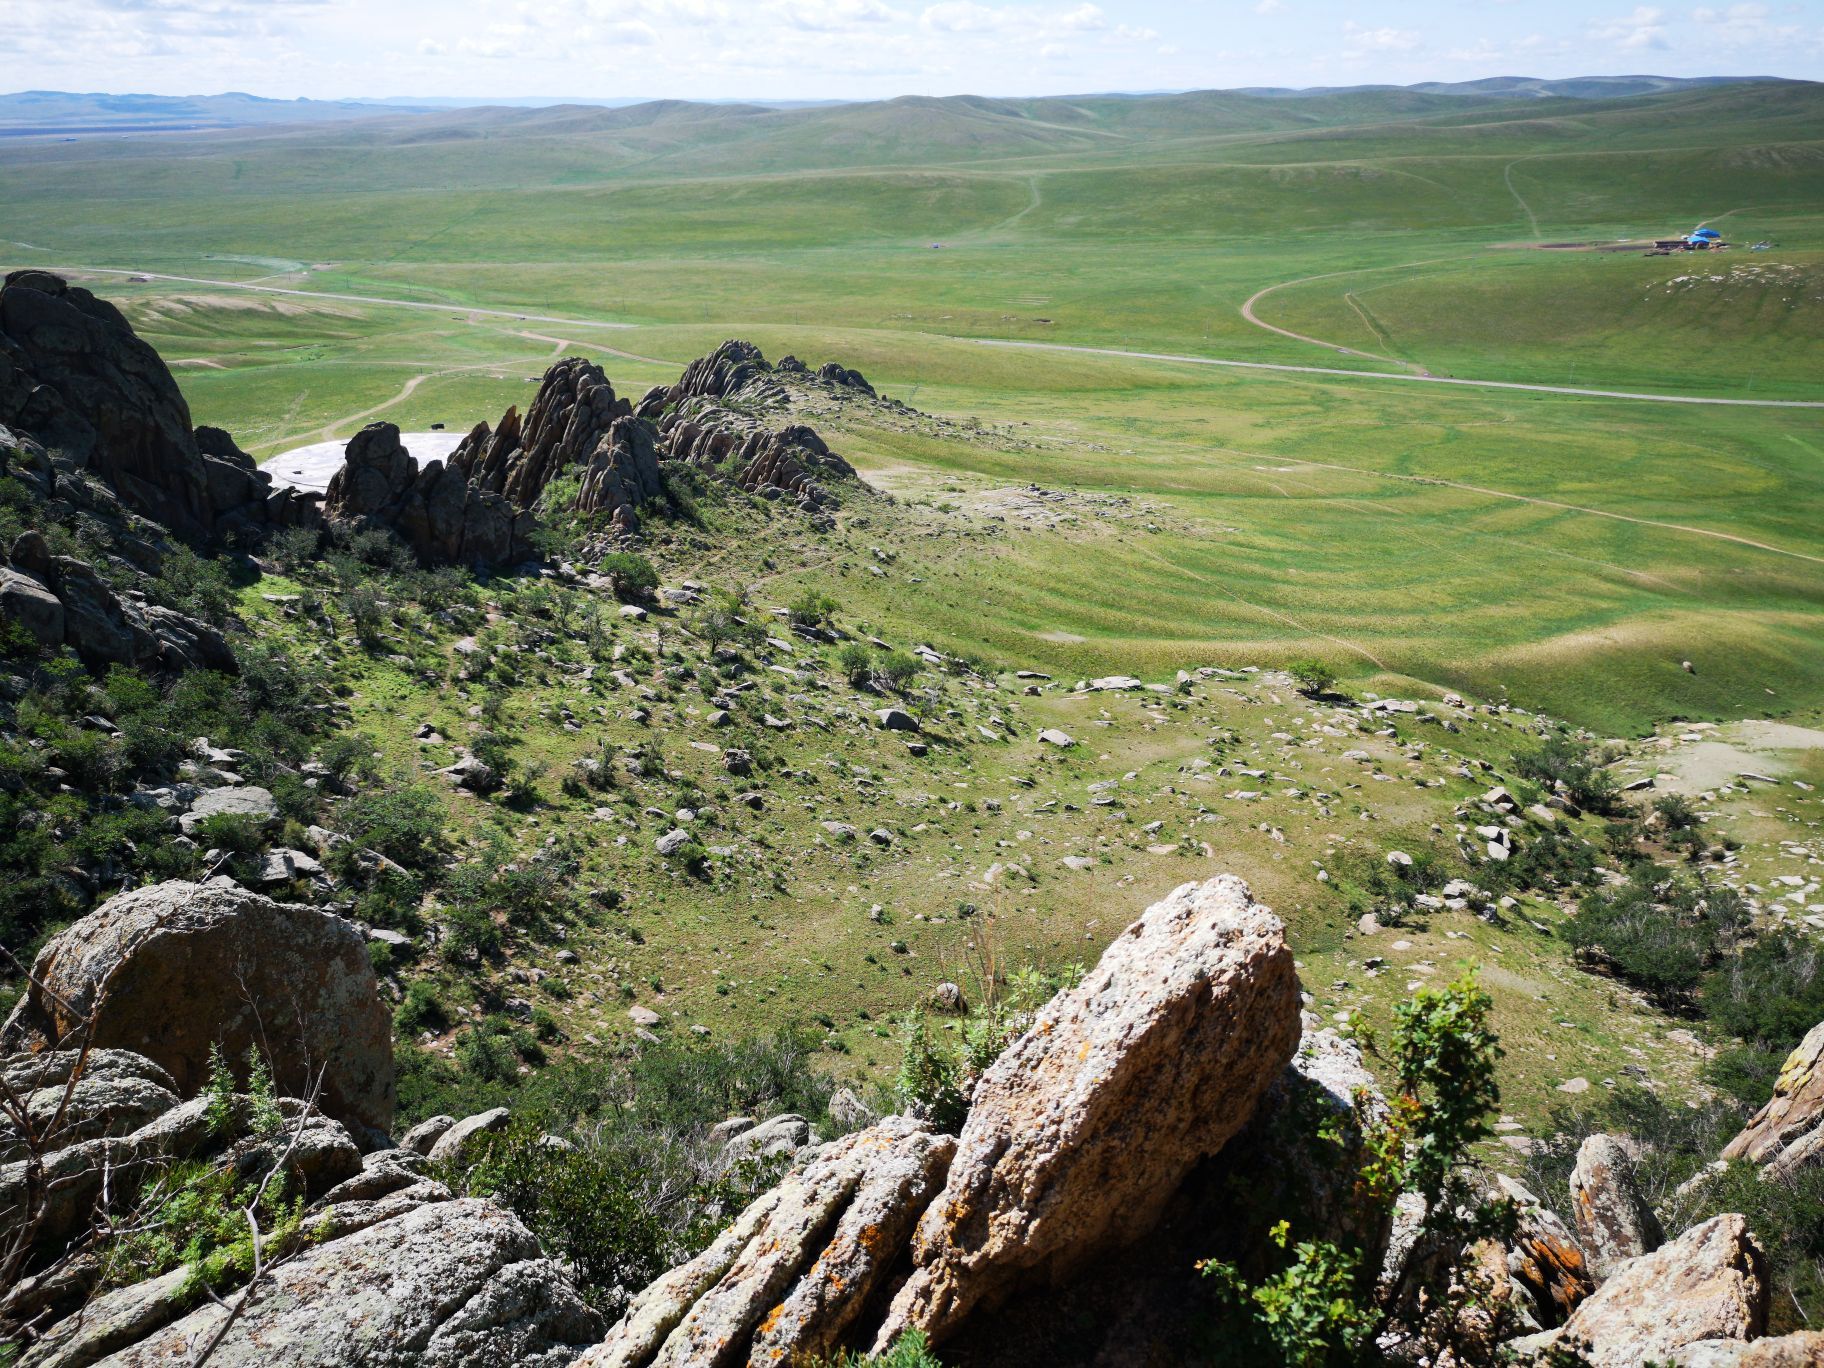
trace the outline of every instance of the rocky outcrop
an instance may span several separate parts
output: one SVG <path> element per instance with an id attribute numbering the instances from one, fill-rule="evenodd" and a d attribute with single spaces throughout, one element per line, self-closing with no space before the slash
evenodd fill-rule
<path id="1" fill-rule="evenodd" d="M 479 567 L 518 563 L 533 556 L 530 539 L 537 522 L 530 513 L 516 510 L 507 498 L 473 483 L 456 463 L 430 462 L 421 468 L 401 442 L 397 426 L 382 422 L 368 425 L 349 442 L 343 466 L 330 478 L 323 511 L 330 523 L 355 528 L 378 526 L 395 532 L 427 563 L 465 564 Z"/>
<path id="2" fill-rule="evenodd" d="M 798 423 L 772 431 L 745 427 L 745 420 L 713 407 L 692 406 L 673 413 L 660 427 L 668 458 L 700 468 L 722 472 L 739 489 L 768 498 L 790 500 L 807 513 L 832 506 L 838 502 L 822 480 L 857 478 L 853 467 L 830 450 L 814 430 Z"/>
<path id="3" fill-rule="evenodd" d="M 1512 1179 L 1502 1175 L 1497 1181 L 1502 1193 L 1514 1202 L 1516 1217 L 1515 1231 L 1505 1250 L 1505 1264 L 1511 1287 L 1510 1303 L 1529 1330 L 1548 1330 L 1561 1326 L 1595 1289 L 1595 1282 L 1587 1265 L 1583 1249 L 1559 1217 L 1541 1204 L 1534 1194 Z"/>
<path id="4" fill-rule="evenodd" d="M 220 1366 L 289 1364 L 297 1368 L 334 1368 L 357 1363 L 380 1368 L 474 1368 L 507 1363 L 543 1368 L 569 1364 L 600 1333 L 600 1319 L 580 1298 L 566 1269 L 542 1255 L 538 1242 L 514 1215 L 484 1200 L 451 1198 L 437 1185 L 428 1183 L 426 1197 L 397 1214 L 321 1244 L 273 1269 L 261 1291 L 232 1323 L 209 1359 Z M 108 1362 L 121 1368 L 188 1362 L 216 1335 L 228 1313 L 223 1305 L 211 1301 L 118 1348 Z M 26 1360 L 36 1368 L 72 1361 L 45 1354 Z M 332 1206 L 329 1230 L 337 1229 Z"/>
<path id="5" fill-rule="evenodd" d="M 632 406 L 617 394 L 597 363 L 574 357 L 560 360 L 547 370 L 521 430 L 516 409 L 509 409 L 495 432 L 490 433 L 485 424 L 475 430 L 451 456 L 451 463 L 484 489 L 502 495 L 517 509 L 533 508 L 549 482 L 565 471 L 588 461 L 619 420 L 632 417 Z"/>
<path id="6" fill-rule="evenodd" d="M 1809 1164 L 1824 1163 L 1824 1022 L 1810 1030 L 1782 1066 L 1772 1098 L 1722 1152 L 1724 1159 L 1745 1159 L 1765 1166 L 1769 1177 L 1784 1177 Z"/>
<path id="7" fill-rule="evenodd" d="M 280 1124 L 269 1134 L 250 1133 L 251 1099 L 239 1098 L 225 1132 L 201 1099 L 180 1105 L 121 1140 L 75 1147 L 53 1156 L 46 1166 L 63 1179 L 44 1237 L 52 1244 L 79 1227 L 108 1172 L 119 1192 L 180 1159 L 231 1169 L 250 1183 L 282 1161 L 297 1178 L 291 1191 L 312 1202 L 304 1217 L 308 1241 L 298 1252 L 275 1263 L 210 1353 L 210 1362 L 233 1364 L 466 1366 L 505 1364 L 566 1365 L 601 1334 L 601 1320 L 582 1300 L 567 1269 L 548 1258 L 518 1219 L 490 1201 L 454 1199 L 448 1188 L 425 1177 L 423 1157 L 396 1149 L 361 1157 L 343 1128 L 292 1099 L 279 1099 Z M 101 1265 L 77 1261 L 77 1275 L 59 1282 L 28 1279 L 11 1292 L 0 1311 L 17 1325 L 33 1320 L 41 1330 L 21 1362 L 34 1368 L 83 1368 L 102 1361 L 119 1367 L 191 1361 L 217 1335 L 241 1292 L 229 1288 L 219 1302 L 199 1293 L 186 1266 L 88 1299 Z M 16 1212 L 22 1163 L 0 1170 L 0 1215 Z M 34 1067 L 31 1058 L 0 1061 L 8 1071 Z M 103 1072 L 115 1074 L 123 1067 L 116 1058 Z"/>
<path id="8" fill-rule="evenodd" d="M 906 1117 L 893 1117 L 834 1142 L 749 1207 L 727 1232 L 698 1257 L 666 1274 L 640 1294 L 603 1343 L 580 1360 L 577 1368 L 713 1368 L 717 1365 L 767 1365 L 814 1361 L 850 1342 L 855 1323 L 876 1299 L 916 1220 L 941 1183 L 957 1141 Z"/>
<path id="9" fill-rule="evenodd" d="M 288 491 L 277 492 L 224 432 L 192 428 L 189 410 L 167 366 L 113 305 L 47 271 L 25 270 L 9 274 L 0 290 L 0 424 L 31 436 L 54 453 L 65 472 L 88 471 L 106 483 L 128 508 L 188 540 L 208 540 L 232 531 L 259 532 L 271 526 L 310 522 L 315 517 L 311 500 Z"/>
<path id="10" fill-rule="evenodd" d="M 220 878 L 203 885 L 172 881 L 118 895 L 53 938 L 38 954 L 28 991 L 0 1032 L 0 1050 L 56 1050 L 77 1043 L 136 1051 L 166 1070 L 179 1094 L 195 1095 L 208 1080 L 212 1046 L 237 1063 L 256 1045 L 283 1093 L 307 1098 L 320 1075 L 322 1111 L 363 1133 L 390 1129 L 395 1104 L 390 1021 L 360 930 L 345 920 L 312 907 L 277 903 Z"/>
<path id="11" fill-rule="evenodd" d="M 1178 889 L 1123 931 L 1080 985 L 1057 996 L 984 1074 L 944 1190 L 921 1219 L 914 1245 L 915 1271 L 895 1298 L 875 1343 L 882 1348 L 905 1330 L 919 1328 L 939 1342 L 977 1307 L 990 1307 L 1023 1285 L 1058 1281 L 1093 1254 L 1145 1235 L 1194 1164 L 1218 1151 L 1248 1121 L 1263 1093 L 1292 1058 L 1300 1036 L 1299 990 L 1282 924 L 1232 875 Z"/>
<path id="12" fill-rule="evenodd" d="M 96 1049 L 84 1056 L 75 1049 L 12 1057 L 0 1063 L 0 1081 L 8 1095 L 23 1101 L 27 1120 L 36 1137 L 52 1136 L 57 1148 L 132 1132 L 178 1105 L 175 1080 L 154 1062 L 126 1050 Z M 0 1164 L 22 1159 L 28 1151 L 27 1138 L 12 1116 L 0 1114 Z"/>
<path id="13" fill-rule="evenodd" d="M 1281 925 L 1236 878 L 1183 886 L 1126 930 L 1078 987 L 1058 995 L 982 1078 L 960 1137 L 942 1136 L 912 1117 L 893 1116 L 817 1148 L 698 1258 L 667 1274 L 638 1296 L 604 1343 L 581 1361 L 592 1368 L 805 1363 L 892 1339 L 912 1328 L 942 1339 L 974 1314 L 1027 1287 L 1049 1298 L 1054 1284 L 1153 1230 L 1189 1173 L 1239 1131 L 1292 1056 L 1299 1034 L 1298 987 Z M 1173 1256 L 1174 1276 L 1191 1274 L 1192 1259 Z"/>
<path id="14" fill-rule="evenodd" d="M 1711 1340 L 1686 1346 L 1678 1355 L 1678 1368 L 1815 1368 L 1824 1363 L 1824 1332 L 1801 1331 L 1789 1335 L 1766 1338 L 1747 1343 L 1734 1340 Z"/>
<path id="15" fill-rule="evenodd" d="M 1625 1263 L 1658 1248 L 1664 1237 L 1656 1216 L 1634 1183 L 1632 1160 L 1624 1145 L 1612 1135 L 1597 1134 L 1586 1137 L 1579 1150 L 1569 1185 L 1573 1214 L 1592 1273 L 1600 1283 Z"/>
<path id="16" fill-rule="evenodd" d="M 481 488 L 502 495 L 516 510 L 532 509 L 557 476 L 574 470 L 581 482 L 575 505 L 578 512 L 603 515 L 617 532 L 627 536 L 639 531 L 638 507 L 663 493 L 653 430 L 614 389 L 599 365 L 581 358 L 567 358 L 554 364 L 546 373 L 522 427 L 516 408 L 507 410 L 497 429 L 477 426 L 451 456 L 451 466 L 464 472 Z"/>
<path id="17" fill-rule="evenodd" d="M 142 593 L 117 593 L 88 562 L 65 556 L 51 556 L 40 533 L 27 531 L 14 542 L 7 564 L 0 564 L 0 617 L 26 631 L 41 647 L 70 647 L 94 670 L 117 664 L 174 673 L 203 668 L 232 674 L 238 667 L 233 651 L 219 632 L 186 614 L 148 602 Z"/>
<path id="18" fill-rule="evenodd" d="M 1768 1295 L 1765 1259 L 1740 1215 L 1722 1215 L 1700 1224 L 1654 1252 L 1624 1264 L 1574 1312 L 1558 1336 L 1567 1342 L 1587 1342 L 1586 1356 L 1594 1368 L 1639 1368 L 1651 1362 L 1683 1361 L 1682 1350 L 1703 1341 L 1748 1341 L 1757 1338 L 1765 1327 Z"/>
<path id="19" fill-rule="evenodd" d="M 713 352 L 690 363 L 678 381 L 670 387 L 667 397 L 669 403 L 675 405 L 689 398 L 729 398 L 743 390 L 755 379 L 768 374 L 772 370 L 759 348 L 753 344 L 739 339 L 732 339 L 723 343 Z"/>
<path id="20" fill-rule="evenodd" d="M 652 425 L 637 417 L 617 417 L 606 436 L 597 444 L 582 467 L 576 510 L 582 514 L 603 515 L 616 531 L 628 536 L 639 532 L 639 507 L 662 495 L 664 487 L 659 465 L 660 455 Z"/>

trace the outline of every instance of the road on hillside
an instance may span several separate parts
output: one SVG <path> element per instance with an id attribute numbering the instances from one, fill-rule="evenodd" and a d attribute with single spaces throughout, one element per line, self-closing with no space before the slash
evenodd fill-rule
<path id="1" fill-rule="evenodd" d="M 958 339 L 985 346 L 1093 355 L 1138 360 L 1369 380 L 1433 384 L 1660 403 L 1791 409 L 1824 409 L 1824 401 L 1758 399 L 1616 391 L 1420 374 L 1369 371 L 1182 355 L 1009 339 Z"/>
<path id="2" fill-rule="evenodd" d="M 619 322 L 583 320 L 456 304 L 442 304 L 262 285 L 253 283 L 198 278 L 143 271 L 77 266 L 45 266 L 36 268 L 54 272 L 100 274 L 241 290 L 293 297 L 357 303 L 439 312 L 457 315 L 480 315 L 523 321 L 571 326 L 622 330 L 633 329 L 638 325 Z"/>
<path id="3" fill-rule="evenodd" d="M 1344 379 L 1406 382 L 1660 403 L 1791 409 L 1824 409 L 1824 401 L 1758 399 L 1632 392 L 1418 374 L 1368 371 L 1171 354 L 1010 339 L 950 338 L 985 346 L 1107 356 L 1126 359 L 1334 377 Z M 48 267 L 44 270 L 121 276 L 251 291 L 295 297 L 504 318 L 573 327 L 633 330 L 640 325 L 530 314 L 454 304 L 440 304 L 286 288 L 121 269 L 74 266 Z"/>

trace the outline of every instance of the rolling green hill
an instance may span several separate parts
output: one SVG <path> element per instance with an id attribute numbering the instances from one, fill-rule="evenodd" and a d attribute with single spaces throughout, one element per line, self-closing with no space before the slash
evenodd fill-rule
<path id="1" fill-rule="evenodd" d="M 1649 93 L 1377 90 L 1013 100 L 924 98 L 796 109 L 686 104 L 465 111 L 161 139 L 0 146 L 9 260 L 365 297 L 320 303 L 183 282 L 106 280 L 180 369 L 200 419 L 230 426 L 259 454 L 350 430 L 368 415 L 463 424 L 499 413 L 560 350 L 599 356 L 627 385 L 646 384 L 730 335 L 751 335 L 771 352 L 843 358 L 931 413 L 981 417 L 1022 440 L 965 442 L 864 429 L 840 434 L 851 457 L 888 480 L 1041 481 L 1168 499 L 1185 521 L 1152 545 L 1114 548 L 1089 572 L 1043 540 L 961 570 L 958 596 L 925 595 L 915 613 L 952 646 L 1043 659 L 1060 669 L 1172 668 L 1222 642 L 1284 659 L 1316 649 L 1352 670 L 1464 681 L 1623 730 L 1669 714 L 1741 714 L 1824 699 L 1817 626 L 1821 428 L 1817 411 L 1690 407 L 1204 369 L 1151 360 L 982 349 L 976 338 L 1666 394 L 1816 401 L 1824 396 L 1824 86 L 1750 82 Z M 1701 220 L 1776 251 L 1651 259 L 1609 246 L 1685 231 Z M 1675 667 L 1692 640 L 1728 643 L 1714 667 L 1693 675 Z M 551 318 L 633 324 L 633 332 L 562 326 Z M 394 311 L 384 299 L 449 307 Z"/>

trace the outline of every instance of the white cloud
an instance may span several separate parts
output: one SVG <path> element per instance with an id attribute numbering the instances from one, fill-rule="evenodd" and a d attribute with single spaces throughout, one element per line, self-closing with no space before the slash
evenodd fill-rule
<path id="1" fill-rule="evenodd" d="M 1421 45 L 1421 35 L 1414 31 L 1383 27 L 1368 29 L 1349 21 L 1344 27 L 1352 52 L 1405 52 L 1414 50 Z"/>
<path id="2" fill-rule="evenodd" d="M 1255 13 L 1265 16 L 1285 11 L 1285 0 L 1259 0 L 1254 7 Z"/>
<path id="3" fill-rule="evenodd" d="M 1667 38 L 1665 11 L 1655 6 L 1640 5 L 1625 17 L 1594 21 L 1588 26 L 1588 34 L 1594 41 L 1610 43 L 1622 51 L 1635 51 L 1665 49 L 1670 46 Z"/>

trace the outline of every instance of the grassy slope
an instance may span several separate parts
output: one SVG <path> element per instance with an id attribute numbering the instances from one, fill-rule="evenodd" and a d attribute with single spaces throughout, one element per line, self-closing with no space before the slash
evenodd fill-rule
<path id="1" fill-rule="evenodd" d="M 1819 273 L 1824 103 L 1818 87 L 1748 85 L 1613 101 L 1477 101 L 1382 92 L 1287 100 L 1208 94 L 1133 101 L 900 101 L 840 110 L 516 110 L 178 140 L 21 145 L 0 151 L 0 184 L 21 261 L 89 262 L 427 300 L 636 322 L 627 334 L 359 306 L 260 303 L 204 288 L 107 284 L 179 368 L 200 418 L 229 425 L 259 455 L 353 427 L 361 414 L 458 426 L 500 411 L 563 345 L 601 358 L 635 392 L 728 335 L 859 367 L 923 409 L 1012 425 L 999 443 L 857 427 L 843 449 L 891 483 L 1040 480 L 1152 497 L 1170 506 L 1161 532 L 1101 550 L 1093 567 L 1044 542 L 957 566 L 954 590 L 917 606 L 948 642 L 1072 669 L 1172 668 L 1217 647 L 1280 659 L 1317 650 L 1346 668 L 1466 682 L 1622 731 L 1671 713 L 1724 716 L 1824 701 L 1816 627 L 1819 426 L 1814 414 L 1677 408 L 1295 379 L 976 348 L 950 338 L 1000 337 L 1387 369 L 1249 325 L 1238 310 L 1254 294 L 1264 321 L 1439 372 L 1629 388 L 1817 398 L 1824 329 Z M 1663 233 L 1708 215 L 1742 238 L 1778 237 L 1780 253 L 1697 259 L 1519 250 L 1505 244 Z M 1769 551 L 1678 529 L 1685 526 L 1768 544 Z"/>

